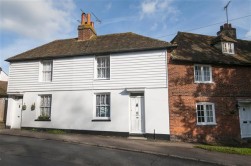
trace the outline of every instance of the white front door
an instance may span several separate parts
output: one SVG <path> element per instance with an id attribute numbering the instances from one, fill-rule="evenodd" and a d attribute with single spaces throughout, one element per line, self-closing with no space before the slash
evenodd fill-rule
<path id="1" fill-rule="evenodd" d="M 139 134 L 144 133 L 144 96 L 131 96 L 130 99 L 131 118 L 130 133 L 132 133 Z"/>
<path id="2" fill-rule="evenodd" d="M 22 97 L 17 97 L 15 100 L 16 106 L 15 104 L 15 109 L 12 111 L 14 111 L 13 114 L 12 118 L 13 116 L 11 128 L 13 128 L 20 129 L 21 127 L 21 120 L 22 116 L 21 118 L 22 104 L 22 99 L 23 101 Z"/>
<path id="3" fill-rule="evenodd" d="M 244 138 L 251 137 L 251 104 L 242 104 L 240 108 L 239 109 L 240 121 L 241 137 L 242 138 Z"/>

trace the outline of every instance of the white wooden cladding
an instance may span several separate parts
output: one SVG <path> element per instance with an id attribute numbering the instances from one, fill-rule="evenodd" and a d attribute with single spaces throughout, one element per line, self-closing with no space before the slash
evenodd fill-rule
<path id="1" fill-rule="evenodd" d="M 43 82 L 39 81 L 40 61 L 14 62 L 10 64 L 9 74 L 8 93 L 24 92 L 29 91 L 51 91 L 72 90 L 105 89 L 127 88 L 134 87 L 141 87 L 152 88 L 167 87 L 166 54 L 166 50 L 161 50 L 157 51 L 151 51 L 117 54 L 110 54 L 110 79 L 106 80 L 101 80 L 95 79 L 94 72 L 95 74 L 95 56 L 86 56 L 71 58 L 53 59 L 52 82 Z"/>

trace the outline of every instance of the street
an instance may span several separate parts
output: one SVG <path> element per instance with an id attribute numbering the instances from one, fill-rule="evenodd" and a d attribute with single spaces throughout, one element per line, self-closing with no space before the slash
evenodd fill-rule
<path id="1" fill-rule="evenodd" d="M 54 166 L 61 165 L 59 166 L 90 165 L 155 165 L 204 165 L 213 165 L 207 163 L 171 157 L 166 157 L 149 154 L 118 150 L 80 144 L 76 144 L 57 141 L 13 136 L 0 135 L 0 166 L 34 166 L 32 165 L 40 166 L 49 165 Z"/>

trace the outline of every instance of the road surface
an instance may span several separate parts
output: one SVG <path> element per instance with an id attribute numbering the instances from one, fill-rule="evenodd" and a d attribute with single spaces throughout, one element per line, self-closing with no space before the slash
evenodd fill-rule
<path id="1" fill-rule="evenodd" d="M 169 166 L 189 165 L 193 166 L 200 165 L 206 166 L 211 164 L 202 162 L 171 157 L 157 156 L 157 155 L 118 150 L 81 144 L 77 144 L 57 141 L 22 137 L 14 136 L 0 135 L 0 166 L 64 166 L 103 165 L 111 165 L 128 166 L 133 165 L 137 166 L 160 165 Z"/>

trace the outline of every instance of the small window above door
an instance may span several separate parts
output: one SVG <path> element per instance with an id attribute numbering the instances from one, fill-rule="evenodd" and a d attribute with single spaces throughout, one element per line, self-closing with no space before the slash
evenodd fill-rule
<path id="1" fill-rule="evenodd" d="M 144 93 L 130 93 L 130 96 L 144 96 Z"/>

